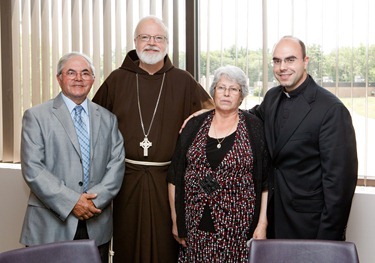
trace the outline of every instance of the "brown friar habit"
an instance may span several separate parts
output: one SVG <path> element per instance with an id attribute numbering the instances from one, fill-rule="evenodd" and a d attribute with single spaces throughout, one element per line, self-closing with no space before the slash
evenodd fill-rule
<path id="1" fill-rule="evenodd" d="M 164 59 L 164 67 L 152 76 L 139 67 L 139 59 L 135 50 L 131 50 L 127 55 L 121 67 L 113 71 L 100 87 L 92 100 L 106 108 L 117 116 L 120 130 L 124 138 L 126 158 L 132 160 L 152 162 L 163 162 L 170 161 L 174 152 L 180 128 L 183 122 L 189 115 L 202 108 L 212 108 L 213 104 L 209 95 L 194 79 L 190 74 L 173 66 L 167 55 Z M 166 177 L 168 166 L 148 166 L 126 163 L 125 177 L 120 192 L 114 201 L 114 262 L 122 263 L 155 262 L 163 263 L 177 262 L 178 244 L 173 238 Z M 140 144 L 144 139 L 138 106 L 136 73 L 138 74 L 139 98 L 145 133 L 148 131 L 158 97 L 164 73 L 165 78 L 159 104 L 148 137 L 152 144 L 148 151 L 148 157 L 144 157 L 144 152 Z"/>

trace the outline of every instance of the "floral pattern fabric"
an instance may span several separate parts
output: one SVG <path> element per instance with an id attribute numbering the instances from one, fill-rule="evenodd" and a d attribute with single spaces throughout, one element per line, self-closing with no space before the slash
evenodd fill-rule
<path id="1" fill-rule="evenodd" d="M 206 156 L 206 145 L 213 114 L 209 115 L 203 124 L 187 153 L 187 167 L 185 177 L 185 200 L 186 206 L 187 248 L 181 248 L 178 262 L 223 262 L 227 263 L 236 262 L 248 262 L 248 250 L 245 243 L 249 238 L 250 226 L 254 217 L 255 195 L 253 177 L 253 155 L 243 114 L 239 112 L 239 121 L 233 146 L 216 169 L 212 170 Z M 206 232 L 198 229 L 205 205 L 210 206 L 211 214 L 216 232 Z M 202 189 L 200 182 L 207 176 L 211 177 L 219 184 L 219 188 L 209 194 Z"/>

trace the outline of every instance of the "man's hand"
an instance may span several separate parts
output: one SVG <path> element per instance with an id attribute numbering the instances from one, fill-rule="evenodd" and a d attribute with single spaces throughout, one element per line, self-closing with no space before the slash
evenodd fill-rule
<path id="1" fill-rule="evenodd" d="M 187 122 L 192 118 L 200 115 L 203 113 L 208 111 L 212 109 L 202 109 L 200 110 L 195 112 L 189 116 L 187 117 L 189 118 L 185 119 L 179 131 L 180 134 L 184 128 L 185 127 Z"/>
<path id="2" fill-rule="evenodd" d="M 95 194 L 83 193 L 74 207 L 72 213 L 80 220 L 86 220 L 92 217 L 101 213 L 101 210 L 95 207 L 94 203 L 93 203 L 92 199 L 94 199 L 98 196 Z"/>

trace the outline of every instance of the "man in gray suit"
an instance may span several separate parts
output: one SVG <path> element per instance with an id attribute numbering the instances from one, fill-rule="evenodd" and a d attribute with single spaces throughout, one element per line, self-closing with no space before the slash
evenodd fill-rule
<path id="1" fill-rule="evenodd" d="M 90 59 L 84 54 L 73 52 L 63 56 L 58 63 L 57 78 L 62 91 L 56 98 L 29 109 L 24 113 L 22 126 L 21 159 L 22 174 L 31 191 L 22 231 L 20 242 L 28 246 L 59 241 L 79 239 L 95 239 L 104 263 L 108 260 L 108 248 L 112 233 L 112 215 L 111 202 L 118 192 L 122 183 L 124 172 L 124 150 L 123 139 L 119 131 L 116 117 L 106 109 L 90 101 L 87 97 L 95 78 L 94 68 Z M 85 127 L 84 132 L 76 130 L 74 116 L 79 107 L 81 127 Z M 80 133 L 87 134 L 86 150 L 83 149 Z"/>

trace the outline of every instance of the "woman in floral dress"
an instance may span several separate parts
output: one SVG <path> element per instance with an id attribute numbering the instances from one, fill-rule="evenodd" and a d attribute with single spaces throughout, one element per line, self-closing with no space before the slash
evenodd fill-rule
<path id="1" fill-rule="evenodd" d="M 179 257 L 179 262 L 248 262 L 248 250 L 245 243 L 251 238 L 266 239 L 267 221 L 266 213 L 267 195 L 267 178 L 272 169 L 263 134 L 263 126 L 261 120 L 254 116 L 239 109 L 241 102 L 248 93 L 248 88 L 245 75 L 240 68 L 232 66 L 218 68 L 215 72 L 214 80 L 210 88 L 210 93 L 215 102 L 215 109 L 193 118 L 187 123 L 180 136 L 168 175 L 170 204 L 173 227 L 172 231 L 175 238 L 181 245 Z"/>

